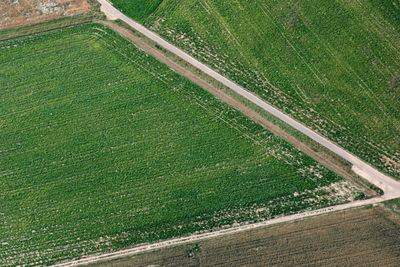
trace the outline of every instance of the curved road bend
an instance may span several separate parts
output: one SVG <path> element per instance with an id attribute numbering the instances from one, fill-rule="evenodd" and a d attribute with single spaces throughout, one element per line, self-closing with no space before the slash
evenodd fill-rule
<path id="1" fill-rule="evenodd" d="M 400 182 L 397 181 L 387 176 L 352 154 L 317 133 L 266 102 L 213 70 L 204 64 L 200 62 L 188 54 L 165 40 L 153 32 L 149 30 L 142 25 L 134 21 L 115 8 L 106 0 L 97 0 L 101 5 L 101 9 L 109 19 L 120 19 L 142 34 L 170 52 L 174 54 L 228 87 L 235 92 L 263 109 L 291 126 L 344 159 L 353 164 L 352 170 L 373 184 L 381 188 L 384 192 L 384 199 L 390 199 L 400 197 Z"/>

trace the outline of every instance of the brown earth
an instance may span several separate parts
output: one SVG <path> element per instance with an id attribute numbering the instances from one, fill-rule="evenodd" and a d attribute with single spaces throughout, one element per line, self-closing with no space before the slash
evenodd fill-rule
<path id="1" fill-rule="evenodd" d="M 29 25 L 54 19 L 69 16 L 85 13 L 90 10 L 90 6 L 86 0 L 0 0 L 0 29 L 6 29 L 16 27 Z"/>
<path id="2" fill-rule="evenodd" d="M 201 241 L 195 244 L 188 244 L 161 249 L 157 251 L 149 252 L 121 260 L 97 265 L 102 266 L 122 267 L 127 266 L 269 266 L 273 265 L 286 266 L 399 266 L 400 258 L 400 221 L 398 217 L 378 206 L 369 208 L 348 210 L 341 212 L 313 217 L 289 223 L 272 226 Z"/>

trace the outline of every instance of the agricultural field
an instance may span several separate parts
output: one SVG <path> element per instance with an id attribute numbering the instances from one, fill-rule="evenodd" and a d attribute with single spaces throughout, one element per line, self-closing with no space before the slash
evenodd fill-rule
<path id="1" fill-rule="evenodd" d="M 127 258 L 97 265 L 101 267 L 146 266 L 294 266 L 398 266 L 400 259 L 400 219 L 379 207 L 370 207 L 359 209 L 351 210 L 309 218 L 299 221 L 251 230 L 173 247 L 164 248 L 159 250 L 144 253 Z"/>
<path id="2" fill-rule="evenodd" d="M 85 0 L 0 0 L 0 29 L 5 29 L 29 25 L 51 20 L 62 17 L 67 17 L 87 12 L 91 9 L 89 3 Z"/>
<path id="3" fill-rule="evenodd" d="M 152 7 L 136 5 L 130 0 L 110 0 L 122 11 L 154 31 L 247 89 L 256 93 L 267 101 L 393 177 L 400 179 L 400 1 L 376 0 L 350 1 L 340 0 L 317 2 L 308 0 L 304 1 L 225 0 L 217 1 L 202 0 L 162 1 L 152 1 Z"/>
<path id="4" fill-rule="evenodd" d="M 88 24 L 0 42 L 0 265 L 46 265 L 96 253 L 112 251 L 140 244 L 267 219 L 281 215 L 328 206 L 364 198 L 363 190 L 338 176 L 260 126 L 138 49 L 115 33 L 99 24 Z"/>

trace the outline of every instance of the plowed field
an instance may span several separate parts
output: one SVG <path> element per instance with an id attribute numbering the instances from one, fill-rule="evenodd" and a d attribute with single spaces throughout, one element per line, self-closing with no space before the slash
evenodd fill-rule
<path id="1" fill-rule="evenodd" d="M 400 259 L 400 222 L 398 218 L 378 207 L 368 209 L 354 210 L 311 218 L 296 222 L 231 235 L 208 240 L 193 244 L 184 245 L 143 254 L 132 258 L 101 265 L 117 267 L 128 266 L 398 266 Z"/>

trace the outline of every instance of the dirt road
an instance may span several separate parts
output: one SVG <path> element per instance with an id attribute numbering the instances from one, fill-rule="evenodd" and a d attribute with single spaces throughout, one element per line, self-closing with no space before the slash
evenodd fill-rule
<path id="1" fill-rule="evenodd" d="M 121 267 L 134 266 L 138 267 L 157 266 L 167 266 L 171 267 L 180 266 L 200 267 L 217 266 L 221 267 L 238 266 L 386 266 L 398 267 L 400 260 L 400 218 L 380 206 L 352 209 L 266 227 L 259 228 L 200 241 L 155 250 L 116 260 L 102 264 L 98 263 L 98 267 Z"/>
<path id="2" fill-rule="evenodd" d="M 228 79 L 224 77 L 175 46 L 171 44 L 153 32 L 149 30 L 140 24 L 134 21 L 113 7 L 107 0 L 97 0 L 101 5 L 101 9 L 109 19 L 120 19 L 137 31 L 156 43 L 163 48 L 177 56 L 229 88 L 239 95 L 253 103 L 277 118 L 283 121 L 326 148 L 352 164 L 353 164 L 353 171 L 371 183 L 381 188 L 384 192 L 384 198 L 389 199 L 400 197 L 400 182 L 397 181 L 387 176 L 352 154 L 317 133 L 261 99 Z"/>
<path id="3" fill-rule="evenodd" d="M 165 53 L 154 46 L 155 43 L 149 44 L 147 39 L 140 36 L 136 35 L 128 29 L 121 26 L 111 21 L 95 20 L 95 22 L 102 24 L 110 28 L 134 44 L 140 49 L 151 55 L 158 60 L 168 66 L 173 70 L 209 92 L 224 102 L 230 105 L 234 108 L 264 127 L 277 136 L 283 139 L 328 168 L 343 177 L 363 187 L 367 196 L 370 197 L 376 196 L 376 192 L 366 187 L 364 183 L 361 183 L 360 179 L 345 163 L 334 157 L 326 151 L 312 146 L 303 142 L 297 138 L 291 135 L 281 128 L 268 120 L 241 102 L 225 92 L 220 90 L 200 76 L 179 63 Z"/>
<path id="4" fill-rule="evenodd" d="M 89 12 L 91 7 L 86 0 L 0 0 L 0 29 L 5 29 L 30 25 L 56 19 L 58 18 L 81 14 Z"/>
<path id="5" fill-rule="evenodd" d="M 190 243 L 202 240 L 221 236 L 240 232 L 261 227 L 292 221 L 312 216 L 325 214 L 330 212 L 339 211 L 351 208 L 363 206 L 383 201 L 382 197 L 361 201 L 357 201 L 345 204 L 297 214 L 281 217 L 258 223 L 251 224 L 228 228 L 213 232 L 210 232 L 177 238 L 160 242 L 151 244 L 147 244 L 140 246 L 115 252 L 98 255 L 94 255 L 86 258 L 81 259 L 58 264 L 54 266 L 60 267 L 71 266 L 85 265 L 98 262 L 111 260 L 134 255 L 143 252 L 157 249 L 169 246 L 182 245 L 180 244 Z"/>
<path id="6" fill-rule="evenodd" d="M 168 246 L 188 243 L 243 231 L 256 228 L 295 220 L 307 217 L 373 204 L 386 200 L 400 197 L 400 183 L 385 175 L 345 150 L 293 119 L 231 81 L 220 75 L 181 50 L 170 44 L 154 33 L 127 17 L 117 10 L 113 8 L 111 4 L 104 0 L 98 0 L 102 5 L 101 10 L 106 14 L 109 19 L 120 19 L 129 25 L 135 30 L 156 43 L 162 47 L 205 73 L 271 114 L 285 122 L 336 154 L 353 164 L 352 169 L 359 175 L 380 188 L 384 191 L 384 195 L 380 197 L 364 200 L 302 213 L 281 217 L 258 223 L 245 225 L 223 229 L 218 231 L 199 234 L 168 240 L 157 243 L 144 245 L 128 249 L 110 253 L 92 256 L 82 259 L 58 264 L 57 266 L 71 266 L 82 265 L 129 256 L 142 252 L 156 249 Z M 194 75 L 189 72 L 184 75 L 207 90 L 213 90 L 208 83 L 197 79 Z M 222 96 L 223 92 L 217 91 L 211 92 L 218 97 L 225 100 L 232 105 L 232 101 L 236 101 L 232 97 Z M 174 62 L 165 62 L 169 59 L 151 53 L 158 59 L 168 65 Z M 130 32 L 121 28 L 117 31 L 127 39 Z M 140 39 L 134 42 L 139 42 L 139 46 L 144 45 Z M 175 63 L 178 69 L 183 67 Z"/>

